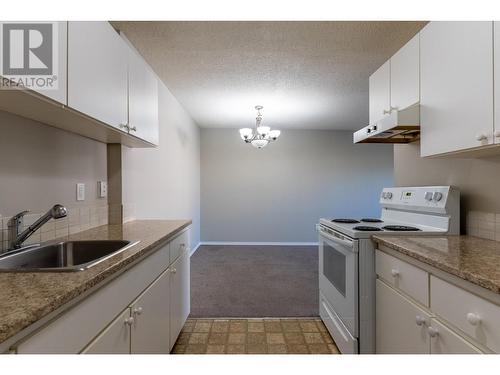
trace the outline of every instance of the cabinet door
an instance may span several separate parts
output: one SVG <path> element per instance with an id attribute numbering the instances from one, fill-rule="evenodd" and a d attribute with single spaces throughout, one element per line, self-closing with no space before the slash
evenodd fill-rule
<path id="1" fill-rule="evenodd" d="M 500 21 L 495 21 L 493 26 L 494 28 L 494 78 L 495 76 L 494 85 L 494 100 L 495 98 L 494 109 L 495 113 L 494 116 L 495 122 L 494 127 L 495 143 L 500 143 Z"/>
<path id="2" fill-rule="evenodd" d="M 149 67 L 136 51 L 129 49 L 129 121 L 130 133 L 138 137 L 154 144 L 159 144 L 158 104 L 158 82 L 156 77 Z"/>
<path id="3" fill-rule="evenodd" d="M 421 116 L 421 155 L 426 156 L 463 150 L 493 143 L 493 37 L 492 22 L 454 22 L 431 22 L 420 32 Z"/>
<path id="4" fill-rule="evenodd" d="M 82 354 L 130 354 L 130 327 L 127 323 L 130 318 L 130 309 L 127 309 L 119 316 L 100 334 L 82 351 Z"/>
<path id="5" fill-rule="evenodd" d="M 390 110 L 390 61 L 388 61 L 369 77 L 369 124 L 372 125 L 383 118 L 387 114 L 383 113 Z"/>
<path id="6" fill-rule="evenodd" d="M 416 103 L 420 100 L 419 65 L 419 34 L 417 34 L 390 59 L 390 95 L 391 107 L 401 110 L 406 108 Z"/>
<path id="7" fill-rule="evenodd" d="M 445 326 L 433 317 L 431 320 L 432 337 L 430 338 L 431 354 L 478 354 L 482 353 L 479 349 L 475 347 L 463 338 Z"/>
<path id="8" fill-rule="evenodd" d="M 170 270 L 167 269 L 131 306 L 132 315 L 134 319 L 131 336 L 131 354 L 168 354 L 170 350 L 170 323 L 169 319 L 170 309 Z"/>
<path id="9" fill-rule="evenodd" d="M 69 22 L 68 29 L 68 106 L 87 115 L 114 127 L 119 128 L 127 123 L 128 112 L 127 107 L 127 51 L 125 43 L 108 22 L 89 22 Z"/>
<path id="10" fill-rule="evenodd" d="M 170 333 L 171 337 L 170 342 L 172 348 L 190 312 L 190 263 L 189 252 L 187 249 L 171 266 L 171 302 Z"/>
<path id="11" fill-rule="evenodd" d="M 430 321 L 430 315 L 377 278 L 376 285 L 376 353 L 387 354 L 428 354 L 430 350 L 429 343 L 429 338 L 427 327 Z"/>

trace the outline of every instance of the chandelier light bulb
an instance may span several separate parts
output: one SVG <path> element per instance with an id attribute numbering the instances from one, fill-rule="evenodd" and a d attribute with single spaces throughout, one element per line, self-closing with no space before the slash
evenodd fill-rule
<path id="1" fill-rule="evenodd" d="M 270 131 L 270 127 L 266 126 L 260 126 L 256 128 L 258 129 L 257 130 L 258 134 L 262 136 L 266 136 Z"/>
<path id="2" fill-rule="evenodd" d="M 269 142 L 268 140 L 264 139 L 255 139 L 251 141 L 252 146 L 253 146 L 260 149 L 266 146 Z"/>
<path id="3" fill-rule="evenodd" d="M 239 130 L 241 138 L 246 141 L 252 138 L 253 134 L 253 133 L 252 129 L 248 128 L 243 128 Z"/>
<path id="4" fill-rule="evenodd" d="M 272 140 L 276 140 L 280 135 L 281 131 L 279 130 L 271 130 L 268 135 Z"/>

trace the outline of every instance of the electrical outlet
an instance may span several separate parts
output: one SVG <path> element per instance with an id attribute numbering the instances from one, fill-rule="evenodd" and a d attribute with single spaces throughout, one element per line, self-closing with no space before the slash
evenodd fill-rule
<path id="1" fill-rule="evenodd" d="M 77 201 L 84 201 L 85 199 L 85 184 L 83 183 L 77 183 Z"/>
<path id="2" fill-rule="evenodd" d="M 106 181 L 98 181 L 98 196 L 101 198 L 103 198 L 107 196 L 108 187 Z"/>

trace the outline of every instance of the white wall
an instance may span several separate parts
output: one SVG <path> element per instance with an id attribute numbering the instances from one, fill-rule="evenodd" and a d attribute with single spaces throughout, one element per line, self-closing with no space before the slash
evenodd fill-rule
<path id="1" fill-rule="evenodd" d="M 196 246 L 200 240 L 200 136 L 198 127 L 166 87 L 160 82 L 159 89 L 159 107 L 160 141 L 159 147 L 152 149 L 138 149 L 122 148 L 123 183 L 123 197 L 125 216 L 132 216 L 138 219 L 192 219 L 193 223 L 191 231 L 191 246 Z"/>
<path id="2" fill-rule="evenodd" d="M 315 225 L 320 217 L 343 217 L 380 216 L 380 208 L 378 201 L 381 188 L 393 185 L 393 145 L 369 144 L 353 145 L 351 131 L 306 130 L 284 130 L 279 140 L 260 151 L 242 142 L 236 129 L 201 129 L 201 237 L 203 242 L 317 242 Z"/>
<path id="3" fill-rule="evenodd" d="M 98 198 L 97 191 L 97 180 L 107 180 L 106 151 L 106 145 L 102 143 L 6 112 L 0 111 L 0 215 L 8 217 L 28 208 L 33 213 L 44 213 L 56 202 L 70 207 L 74 207 L 107 204 L 107 198 Z M 85 201 L 76 202 L 76 184 L 81 182 L 86 184 Z"/>

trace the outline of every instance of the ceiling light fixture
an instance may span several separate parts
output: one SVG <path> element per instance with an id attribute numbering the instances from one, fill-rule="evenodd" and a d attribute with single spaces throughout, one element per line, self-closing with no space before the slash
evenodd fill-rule
<path id="1" fill-rule="evenodd" d="M 271 130 L 271 127 L 261 125 L 262 119 L 262 115 L 260 112 L 263 108 L 263 106 L 258 105 L 254 107 L 257 111 L 256 124 L 256 129 L 255 133 L 251 128 L 243 128 L 239 130 L 241 138 L 247 143 L 249 143 L 256 148 L 260 149 L 264 147 L 269 143 L 276 140 L 280 135 L 280 130 Z"/>

